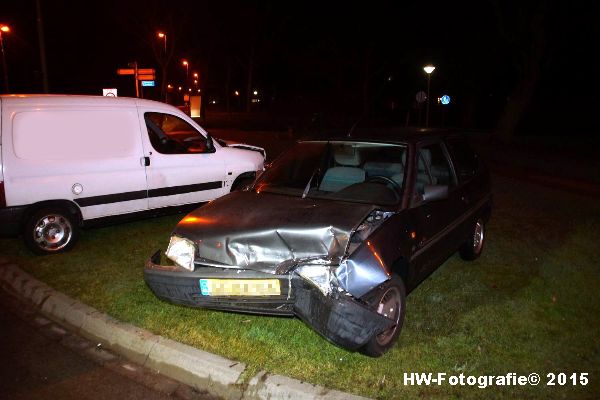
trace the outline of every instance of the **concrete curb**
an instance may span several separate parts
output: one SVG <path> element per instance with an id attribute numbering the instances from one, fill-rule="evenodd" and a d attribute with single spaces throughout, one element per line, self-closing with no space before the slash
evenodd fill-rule
<path id="1" fill-rule="evenodd" d="M 46 317 L 71 326 L 82 336 L 99 342 L 104 346 L 144 366 L 158 371 L 164 375 L 201 390 L 206 390 L 216 395 L 229 399 L 257 400 L 262 399 L 342 399 L 359 400 L 365 398 L 307 383 L 283 376 L 269 374 L 263 371 L 250 379 L 246 386 L 242 381 L 242 375 L 246 369 L 246 365 L 155 335 L 148 331 L 119 321 L 57 291 L 23 271 L 16 265 L 0 258 L 0 286 L 5 289 L 31 301 Z"/>

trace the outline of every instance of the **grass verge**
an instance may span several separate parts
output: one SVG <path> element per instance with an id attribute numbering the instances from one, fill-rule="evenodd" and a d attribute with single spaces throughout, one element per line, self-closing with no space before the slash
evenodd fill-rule
<path id="1" fill-rule="evenodd" d="M 382 358 L 374 359 L 340 349 L 330 344 L 297 319 L 257 316 L 187 308 L 163 303 L 154 297 L 143 281 L 142 272 L 144 260 L 158 248 L 165 249 L 170 231 L 182 216 L 172 216 L 86 231 L 75 249 L 69 253 L 45 257 L 31 256 L 18 239 L 0 239 L 0 255 L 9 257 L 35 276 L 57 289 L 117 318 L 178 341 L 246 363 L 251 369 L 250 374 L 261 369 L 332 388 L 380 399 L 425 397 L 430 398 L 595 398 L 600 392 L 600 342 L 597 336 L 600 327 L 599 274 L 600 254 L 596 241 L 600 236 L 600 214 L 596 200 L 504 178 L 494 180 L 495 207 L 483 256 L 473 263 L 464 262 L 457 256 L 452 257 L 408 297 L 406 322 L 397 346 Z M 404 385 L 403 375 L 411 372 L 424 372 L 473 375 L 499 375 L 514 372 L 522 374 L 537 373 L 543 378 L 540 385 L 479 388 L 475 386 L 416 386 Z M 545 386 L 547 373 L 589 372 L 589 385 Z"/>

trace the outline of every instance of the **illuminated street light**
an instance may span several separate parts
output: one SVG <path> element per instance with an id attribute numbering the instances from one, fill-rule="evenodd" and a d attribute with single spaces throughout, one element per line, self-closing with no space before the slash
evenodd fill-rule
<path id="1" fill-rule="evenodd" d="M 236 90 L 234 93 L 235 96 L 239 96 L 239 91 Z"/>
<path id="2" fill-rule="evenodd" d="M 253 93 L 255 96 L 258 95 L 258 91 L 256 90 L 254 90 Z"/>
<path id="3" fill-rule="evenodd" d="M 181 85 L 180 87 L 179 85 L 178 90 L 181 91 L 182 89 Z"/>
<path id="4" fill-rule="evenodd" d="M 163 32 L 158 32 L 158 38 L 163 39 L 164 41 L 164 50 L 166 56 L 167 50 L 167 35 Z"/>
<path id="5" fill-rule="evenodd" d="M 183 60 L 182 63 L 182 65 L 186 67 L 186 80 L 189 76 L 189 64 L 187 60 Z"/>
<path id="6" fill-rule="evenodd" d="M 431 74 L 435 69 L 435 66 L 429 65 L 428 65 L 423 68 L 424 70 L 427 74 Z"/>
<path id="7" fill-rule="evenodd" d="M 198 74 L 196 71 L 194 74 L 193 72 L 193 77 L 197 79 L 198 78 Z"/>
<path id="8" fill-rule="evenodd" d="M 8 74 L 7 70 L 7 66 L 4 47 L 3 40 L 3 33 L 7 33 L 11 31 L 9 26 L 4 24 L 0 24 L 0 45 L 2 56 L 3 69 L 5 88 L 5 92 L 9 94 Z"/>
<path id="9" fill-rule="evenodd" d="M 426 115 L 426 127 L 429 127 L 429 118 L 430 98 L 430 81 L 432 72 L 435 70 L 435 66 L 431 65 L 427 65 L 423 68 L 427 75 L 427 94 Z"/>

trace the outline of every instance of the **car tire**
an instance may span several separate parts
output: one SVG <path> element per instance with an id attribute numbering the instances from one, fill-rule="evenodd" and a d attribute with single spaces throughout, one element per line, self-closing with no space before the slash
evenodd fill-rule
<path id="1" fill-rule="evenodd" d="M 41 255 L 53 254 L 68 251 L 74 246 L 78 239 L 79 235 L 79 228 L 77 222 L 77 218 L 65 208 L 57 207 L 49 207 L 40 209 L 30 215 L 25 223 L 23 235 L 25 244 L 33 253 Z"/>
<path id="2" fill-rule="evenodd" d="M 478 258 L 482 253 L 485 241 L 485 224 L 483 219 L 479 218 L 475 223 L 472 228 L 470 233 L 469 238 L 459 249 L 459 253 L 462 259 L 468 261 L 472 261 Z"/>
<path id="3" fill-rule="evenodd" d="M 380 314 L 386 315 L 385 311 L 393 310 L 391 318 L 396 321 L 396 325 L 370 339 L 360 351 L 364 354 L 373 357 L 379 357 L 389 350 L 394 345 L 397 340 L 404 321 L 405 312 L 406 296 L 404 283 L 400 277 L 394 275 L 378 288 L 370 298 L 368 304 Z"/>

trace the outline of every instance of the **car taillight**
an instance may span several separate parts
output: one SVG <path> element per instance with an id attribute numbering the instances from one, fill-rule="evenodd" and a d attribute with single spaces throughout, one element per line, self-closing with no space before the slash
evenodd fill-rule
<path id="1" fill-rule="evenodd" d="M 6 201 L 4 187 L 4 182 L 2 181 L 0 181 L 0 208 L 2 208 L 6 207 Z"/>

